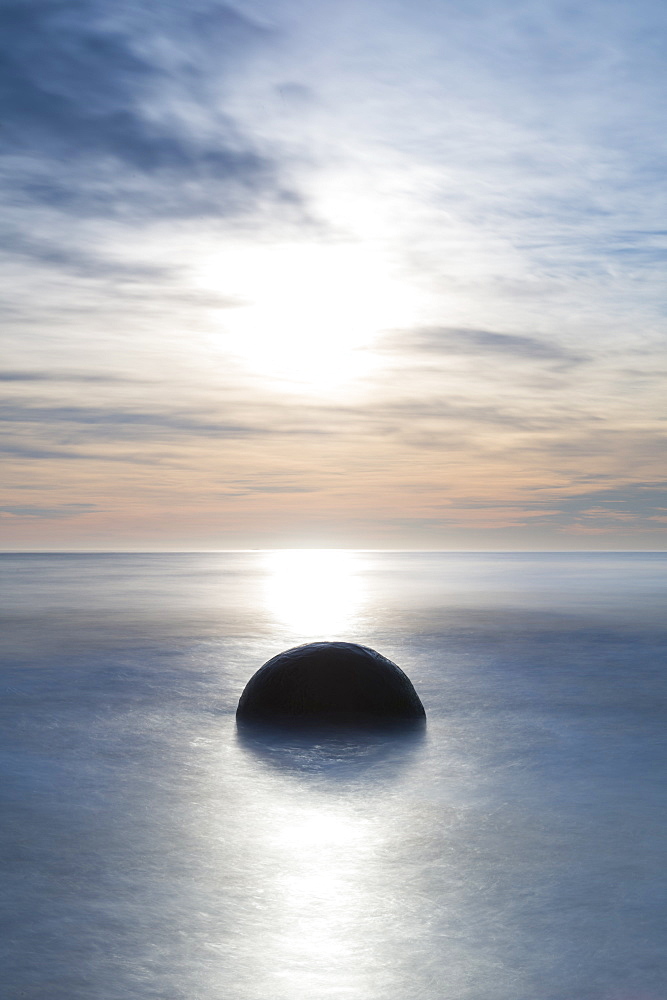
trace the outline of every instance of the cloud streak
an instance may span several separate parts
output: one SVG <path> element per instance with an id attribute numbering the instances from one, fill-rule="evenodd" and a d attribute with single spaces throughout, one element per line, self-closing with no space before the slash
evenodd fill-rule
<path id="1" fill-rule="evenodd" d="M 0 371 L 0 382 L 11 383 L 25 383 L 42 382 L 59 384 L 64 383 L 101 384 L 108 385 L 125 384 L 132 384 L 138 381 L 143 382 L 144 380 L 131 379 L 123 376 L 117 376 L 96 372 L 70 372 L 64 371 L 60 372 L 47 370 L 33 370 L 31 371 Z"/>
<path id="2" fill-rule="evenodd" d="M 415 356 L 442 356 L 497 357 L 511 361 L 543 363 L 554 365 L 560 369 L 566 368 L 584 363 L 587 359 L 585 354 L 566 349 L 564 346 L 531 336 L 503 333 L 487 330 L 432 327 L 393 334 L 385 340 L 384 348 L 389 351 L 403 352 Z"/>
<path id="3" fill-rule="evenodd" d="M 4 514 L 14 517 L 40 518 L 49 520 L 65 518 L 73 518 L 90 513 L 98 509 L 97 505 L 85 503 L 68 503 L 60 506 L 44 506 L 22 505 L 12 506 L 8 505 L 0 506 L 0 515 Z"/>

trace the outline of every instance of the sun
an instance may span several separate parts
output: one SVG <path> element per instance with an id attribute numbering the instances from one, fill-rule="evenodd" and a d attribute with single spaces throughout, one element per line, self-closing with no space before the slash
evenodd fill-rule
<path id="1" fill-rule="evenodd" d="M 409 322 L 411 311 L 410 293 L 394 274 L 383 254 L 364 244 L 337 243 L 329 244 L 284 243 L 260 246 L 239 245 L 211 256 L 201 274 L 201 284 L 239 302 L 237 307 L 219 311 L 220 332 L 215 337 L 221 347 L 231 352 L 251 373 L 299 391 L 321 391 L 368 375 L 381 361 L 371 347 L 382 330 Z"/>

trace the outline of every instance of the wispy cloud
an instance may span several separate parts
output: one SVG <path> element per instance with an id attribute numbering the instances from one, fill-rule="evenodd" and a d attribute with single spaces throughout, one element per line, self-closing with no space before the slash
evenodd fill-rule
<path id="1" fill-rule="evenodd" d="M 126 283 L 162 280 L 173 277 L 173 268 L 146 262 L 142 263 L 110 257 L 88 247 L 78 247 L 63 244 L 62 237 L 40 238 L 10 229 L 0 235 L 0 251 L 9 258 L 25 258 L 35 264 L 64 271 L 83 278 L 102 278 L 106 280 L 121 280 Z"/>
<path id="2" fill-rule="evenodd" d="M 397 332 L 388 336 L 382 346 L 389 351 L 404 352 L 414 357 L 434 355 L 450 356 L 461 355 L 473 357 L 494 356 L 519 362 L 532 362 L 552 364 L 562 368 L 584 363 L 587 359 L 586 354 L 570 350 L 560 344 L 532 336 L 503 333 L 487 330 L 432 327 Z"/>
<path id="3" fill-rule="evenodd" d="M 10 3 L 2 8 L 2 115 L 6 154 L 16 159 L 10 182 L 28 199 L 73 214 L 108 216 L 132 214 L 133 218 L 236 213 L 263 194 L 280 194 L 274 163 L 258 150 L 214 97 L 224 80 L 225 67 L 243 52 L 259 45 L 270 32 L 227 5 L 166 6 L 157 21 L 148 8 L 120 3 L 110 18 L 102 5 L 81 0 L 38 1 L 30 4 Z"/>
<path id="4" fill-rule="evenodd" d="M 58 425 L 73 425 L 81 429 L 84 436 L 93 437 L 108 436 L 115 439 L 157 435 L 166 433 L 208 435 L 219 437 L 244 437 L 260 433 L 270 433 L 270 429 L 223 421 L 215 421 L 195 414 L 170 411 L 132 411 L 115 408 L 65 406 L 57 407 L 4 404 L 0 408 L 0 421 L 14 426 L 22 423 L 33 424 L 50 428 L 53 435 Z"/>
<path id="5" fill-rule="evenodd" d="M 13 517 L 44 518 L 48 520 L 77 517 L 99 509 L 97 505 L 88 503 L 67 503 L 57 506 L 17 505 L 0 505 L 0 516 L 5 515 Z"/>
<path id="6" fill-rule="evenodd" d="M 137 382 L 142 383 L 146 380 L 140 380 L 98 372 L 75 372 L 47 370 L 33 370 L 15 371 L 0 371 L 0 382 L 13 383 L 23 383 L 42 382 L 58 384 L 62 383 L 107 384 L 113 385 L 120 384 L 131 384 Z"/>

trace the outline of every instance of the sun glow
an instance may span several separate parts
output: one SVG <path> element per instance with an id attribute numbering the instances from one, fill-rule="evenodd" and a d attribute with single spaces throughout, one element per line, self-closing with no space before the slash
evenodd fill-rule
<path id="1" fill-rule="evenodd" d="M 358 554 L 348 550 L 277 550 L 266 554 L 267 577 L 265 586 L 266 602 L 271 613 L 290 633 L 302 638 L 317 639 L 346 638 L 361 607 L 364 596 Z"/>
<path id="2" fill-rule="evenodd" d="M 238 306 L 219 311 L 221 331 L 217 339 L 243 362 L 250 372 L 303 391 L 320 391 L 367 375 L 380 363 L 372 349 L 373 342 L 382 330 L 411 323 L 415 316 L 410 290 L 392 274 L 392 269 L 382 254 L 362 245 L 336 244 L 285 244 L 255 247 L 245 246 L 211 257 L 199 283 L 239 302 Z"/>

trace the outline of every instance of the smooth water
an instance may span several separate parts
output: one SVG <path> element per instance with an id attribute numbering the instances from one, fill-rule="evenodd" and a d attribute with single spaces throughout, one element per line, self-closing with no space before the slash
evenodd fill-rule
<path id="1" fill-rule="evenodd" d="M 665 759 L 667 554 L 455 554 L 334 552 L 211 553 L 207 554 L 4 556 L 2 860 L 4 875 L 2 1000 L 320 1000 L 663 1000 L 667 995 L 667 864 Z M 238 736 L 233 714 L 245 681 L 270 655 L 301 641 L 336 637 L 371 645 L 399 663 L 411 677 L 429 714 L 425 734 L 338 733 Z"/>

